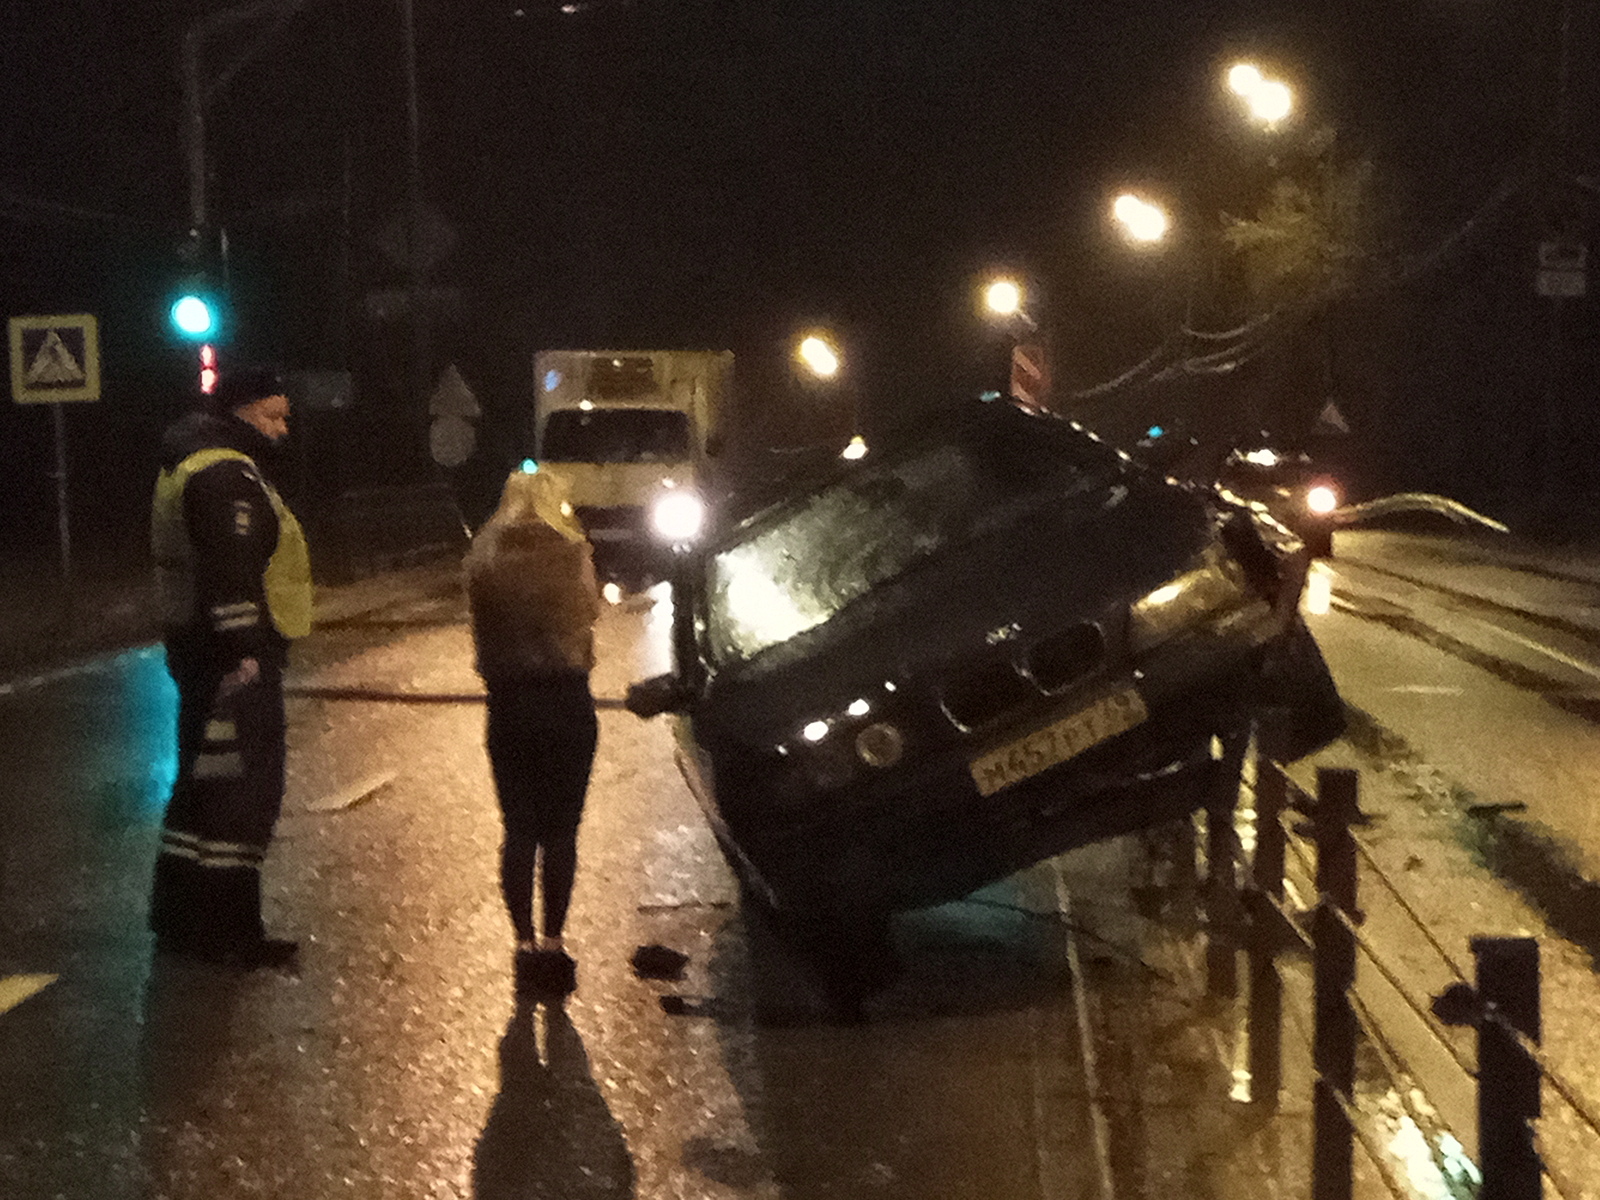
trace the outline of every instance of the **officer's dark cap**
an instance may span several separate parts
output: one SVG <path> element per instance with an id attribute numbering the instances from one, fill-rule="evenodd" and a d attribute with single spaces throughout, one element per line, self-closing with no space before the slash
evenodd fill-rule
<path id="1" fill-rule="evenodd" d="M 280 371 L 271 366 L 243 366 L 222 372 L 212 398 L 217 409 L 230 412 L 264 398 L 286 393 L 286 383 Z"/>

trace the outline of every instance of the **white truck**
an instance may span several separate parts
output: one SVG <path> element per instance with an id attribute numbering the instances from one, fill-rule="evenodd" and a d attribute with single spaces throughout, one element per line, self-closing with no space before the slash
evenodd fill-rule
<path id="1" fill-rule="evenodd" d="M 711 461 L 721 452 L 732 389 L 733 353 L 726 351 L 671 350 L 544 350 L 534 360 L 534 456 L 539 470 L 557 472 L 568 481 L 574 505 L 595 549 L 596 567 L 602 578 L 636 590 L 665 577 L 673 544 L 693 540 L 704 512 L 704 492 Z"/>

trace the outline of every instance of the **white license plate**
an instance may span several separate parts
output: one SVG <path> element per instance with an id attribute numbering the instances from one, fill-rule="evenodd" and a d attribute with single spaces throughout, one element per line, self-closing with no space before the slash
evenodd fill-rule
<path id="1" fill-rule="evenodd" d="M 1136 688 L 1130 687 L 1101 698 L 1088 706 L 1034 732 L 1016 739 L 972 760 L 970 770 L 981 794 L 987 796 L 1066 761 L 1100 743 L 1137 726 L 1148 718 L 1148 709 Z"/>

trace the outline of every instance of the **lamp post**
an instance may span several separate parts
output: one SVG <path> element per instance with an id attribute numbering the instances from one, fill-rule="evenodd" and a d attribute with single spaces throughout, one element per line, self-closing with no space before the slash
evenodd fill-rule
<path id="1" fill-rule="evenodd" d="M 196 232 L 204 230 L 208 218 L 206 188 L 205 147 L 205 110 L 208 103 L 223 91 L 236 73 L 271 42 L 288 21 L 311 0 L 260 0 L 256 3 L 237 6 L 210 14 L 195 21 L 186 29 L 181 49 L 184 108 L 185 152 L 189 176 L 189 202 L 191 223 Z M 234 54 L 229 65 L 209 81 L 202 83 L 202 55 L 206 39 L 226 28 L 248 22 L 263 16 L 272 17 L 272 22 L 241 50 Z"/>
<path id="2" fill-rule="evenodd" d="M 814 388 L 841 387 L 848 403 L 850 433 L 838 456 L 848 460 L 858 460 L 867 454 L 868 446 L 860 431 L 858 404 L 855 391 L 842 383 L 843 356 L 836 341 L 829 332 L 817 330 L 805 334 L 795 343 L 794 356 L 802 381 Z"/>
<path id="3" fill-rule="evenodd" d="M 1030 306 L 1026 286 L 1018 279 L 1008 274 L 991 277 L 980 289 L 981 308 L 987 318 L 1000 324 L 1011 342 L 1009 358 L 1009 393 L 1019 404 L 1045 410 L 1049 405 L 1051 382 L 1050 358 L 1046 335 Z"/>

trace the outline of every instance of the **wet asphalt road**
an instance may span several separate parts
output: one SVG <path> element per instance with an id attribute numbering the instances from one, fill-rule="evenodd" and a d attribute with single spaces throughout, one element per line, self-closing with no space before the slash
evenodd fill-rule
<path id="1" fill-rule="evenodd" d="M 857 1025 L 838 1020 L 803 962 L 739 909 L 736 887 L 675 769 L 666 726 L 605 707 L 569 932 L 581 985 L 563 1011 L 518 1010 L 511 990 L 511 937 L 494 878 L 499 831 L 482 741 L 483 714 L 453 575 L 446 572 L 320 631 L 298 648 L 290 679 L 290 783 L 267 873 L 269 926 L 303 941 L 301 973 L 239 977 L 153 955 L 143 926 L 148 876 L 171 767 L 171 692 L 158 651 L 145 648 L 0 697 L 0 739 L 8 765 L 0 785 L 0 1084 L 0 1197 L 889 1197 L 1012 1198 L 1097 1196 L 1114 1174 L 1124 1195 L 1155 1194 L 1181 1178 L 1185 1195 L 1217 1194 L 1208 1174 L 1241 1132 L 1217 1035 L 1194 985 L 1193 943 L 1132 915 L 1130 847 L 1121 843 L 1061 859 L 965 901 L 901 920 L 894 931 L 905 969 Z M 657 667 L 661 614 L 609 610 L 603 618 L 596 692 L 605 702 Z M 651 943 L 689 956 L 681 980 L 640 979 L 629 957 Z M 1076 953 L 1098 1042 L 1085 1057 L 1069 962 Z"/>

